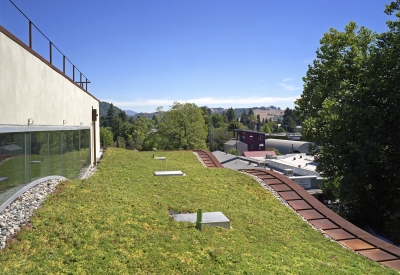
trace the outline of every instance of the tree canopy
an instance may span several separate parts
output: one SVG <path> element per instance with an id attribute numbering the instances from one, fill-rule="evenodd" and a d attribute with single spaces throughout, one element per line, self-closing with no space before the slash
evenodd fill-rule
<path id="1" fill-rule="evenodd" d="M 320 148 L 318 169 L 326 179 L 322 188 L 328 196 L 339 198 L 341 214 L 360 226 L 368 225 L 389 235 L 395 242 L 400 243 L 400 152 L 399 148 L 400 118 L 400 67 L 400 52 L 399 13 L 396 13 L 397 21 L 388 21 L 389 30 L 381 34 L 377 34 L 363 27 L 358 28 L 355 22 L 350 22 L 342 33 L 332 28 L 320 41 L 321 45 L 317 52 L 317 57 L 309 68 L 304 79 L 304 89 L 302 95 L 296 102 L 296 113 L 303 122 L 302 134 L 307 139 L 316 143 Z M 400 8 L 400 0 L 388 5 L 385 12 L 389 14 Z"/>
<path id="2" fill-rule="evenodd" d="M 197 149 L 206 148 L 205 140 L 207 135 L 207 128 L 204 119 L 202 110 L 194 104 L 188 103 L 183 104 L 175 102 L 169 111 L 165 112 L 159 123 L 158 133 L 163 141 L 162 149 Z"/>

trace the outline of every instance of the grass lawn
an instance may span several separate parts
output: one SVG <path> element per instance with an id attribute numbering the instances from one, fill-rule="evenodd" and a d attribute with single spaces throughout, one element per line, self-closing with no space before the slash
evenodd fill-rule
<path id="1" fill-rule="evenodd" d="M 156 156 L 167 156 L 167 162 L 152 159 L 153 152 L 137 152 L 110 148 L 106 152 L 95 175 L 86 180 L 71 180 L 59 185 L 57 191 L 49 196 L 42 207 L 34 214 L 31 227 L 26 227 L 18 233 L 17 239 L 0 252 L 1 269 L 3 274 L 399 274 L 395 271 L 381 266 L 336 244 L 314 230 L 297 215 L 283 205 L 249 176 L 227 169 L 204 168 L 192 152 L 157 152 Z M 202 232 L 195 230 L 195 224 L 176 222 L 168 216 L 168 209 L 180 212 L 195 212 L 200 207 L 205 212 L 222 211 L 231 221 L 232 230 L 204 226 Z M 188 174 L 183 177 L 154 177 L 152 172 L 161 170 L 180 170 Z"/>

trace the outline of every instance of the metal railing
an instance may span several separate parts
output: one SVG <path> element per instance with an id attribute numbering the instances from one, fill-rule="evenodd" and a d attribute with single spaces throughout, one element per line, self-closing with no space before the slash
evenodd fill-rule
<path id="1" fill-rule="evenodd" d="M 9 0 L 16 9 L 28 20 L 29 24 L 29 44 L 29 48 L 34 51 L 33 48 L 33 26 L 49 43 L 49 60 L 42 56 L 45 59 L 52 65 L 62 72 L 64 76 L 70 79 L 80 87 L 86 91 L 88 91 L 88 85 L 90 82 L 86 76 L 65 56 L 39 28 L 24 14 L 12 0 Z M 61 54 L 62 58 L 62 70 L 56 67 L 53 63 L 53 49 L 57 50 Z M 72 78 L 69 77 L 66 72 L 66 68 L 67 62 L 72 66 Z M 79 72 L 79 81 L 75 81 L 75 72 Z"/>

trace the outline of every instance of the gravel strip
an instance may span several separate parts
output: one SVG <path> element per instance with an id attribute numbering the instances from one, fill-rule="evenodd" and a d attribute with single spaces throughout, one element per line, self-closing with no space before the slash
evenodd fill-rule
<path id="1" fill-rule="evenodd" d="M 62 180 L 56 179 L 51 179 L 38 184 L 22 194 L 22 195 L 8 206 L 4 211 L 0 213 L 0 249 L 5 248 L 7 241 L 13 237 L 26 223 L 28 223 L 34 212 L 37 209 L 42 205 L 48 194 L 54 192 L 57 186 Z M 92 166 L 82 179 L 86 179 L 93 175 L 97 170 L 97 166 Z"/>
<path id="2" fill-rule="evenodd" d="M 40 207 L 43 203 L 48 194 L 52 193 L 56 187 L 62 180 L 52 179 L 41 183 L 30 189 L 24 193 L 17 199 L 6 208 L 0 215 L 0 249 L 3 249 L 6 245 L 7 240 L 12 238 L 17 231 L 29 221 L 34 211 Z"/>

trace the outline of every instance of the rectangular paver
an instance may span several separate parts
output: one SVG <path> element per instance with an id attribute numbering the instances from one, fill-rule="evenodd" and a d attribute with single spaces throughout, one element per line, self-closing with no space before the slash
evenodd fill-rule
<path id="1" fill-rule="evenodd" d="M 382 264 L 390 268 L 392 268 L 398 271 L 400 271 L 400 260 L 392 260 L 394 261 L 389 261 L 379 262 Z"/>
<path id="2" fill-rule="evenodd" d="M 335 240 L 338 240 L 351 239 L 355 238 L 355 236 L 342 229 L 332 229 L 328 230 L 324 230 L 325 235 L 326 234 Z"/>
<path id="3" fill-rule="evenodd" d="M 309 209 L 311 210 L 301 210 L 297 212 L 306 219 L 308 220 L 315 219 L 319 219 L 326 218 L 317 211 L 313 209 Z"/>
<path id="4" fill-rule="evenodd" d="M 292 191 L 292 189 L 285 184 L 273 184 L 275 185 L 271 185 L 271 186 L 274 190 L 278 192 L 283 191 Z"/>
<path id="5" fill-rule="evenodd" d="M 374 247 L 367 243 L 359 239 L 355 239 L 351 240 L 341 240 L 340 243 L 341 243 L 347 247 L 355 251 L 360 250 L 369 249 L 373 249 Z"/>
<path id="6" fill-rule="evenodd" d="M 286 200 L 286 201 L 290 200 L 294 200 L 301 199 L 301 198 L 296 192 L 292 191 L 286 191 L 284 192 L 278 192 L 280 196 Z"/>
<path id="7" fill-rule="evenodd" d="M 378 247 L 386 251 L 399 257 L 400 257 L 400 248 L 386 242 L 372 235 L 369 234 L 362 237 L 360 238 L 374 246 Z"/>
<path id="8" fill-rule="evenodd" d="M 323 230 L 330 229 L 338 228 L 338 226 L 333 223 L 328 219 L 320 219 L 318 220 L 310 220 L 310 224 L 311 223 L 316 227 Z"/>
<path id="9" fill-rule="evenodd" d="M 303 200 L 290 200 L 292 201 L 288 201 L 288 204 L 295 210 L 301 210 L 313 208 L 305 201 Z"/>
<path id="10" fill-rule="evenodd" d="M 268 184 L 282 184 L 282 181 L 278 179 L 264 179 L 262 180 Z"/>
<path id="11" fill-rule="evenodd" d="M 374 261 L 380 262 L 381 261 L 385 261 L 394 260 L 398 258 L 390 254 L 379 249 L 372 249 L 370 250 L 362 250 L 357 252 L 359 253 L 370 259 Z"/>

